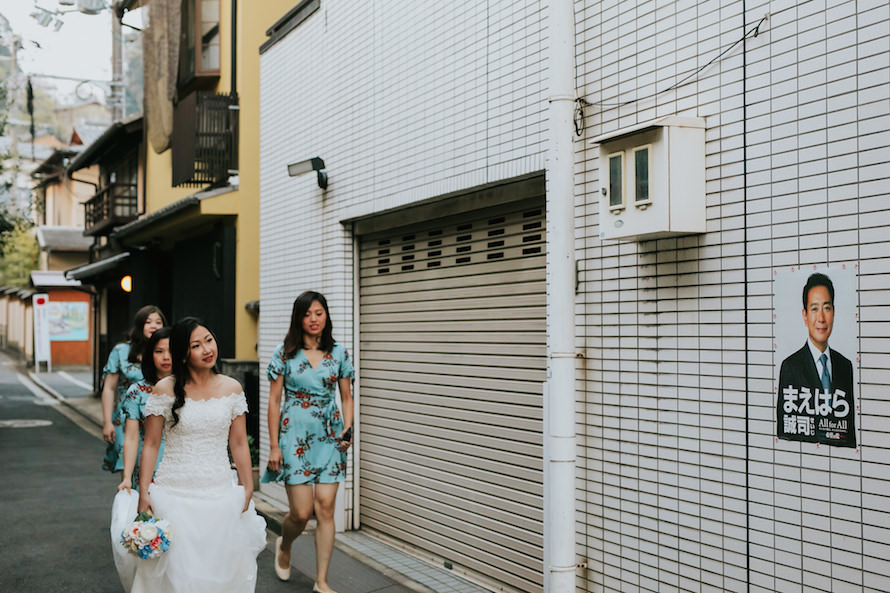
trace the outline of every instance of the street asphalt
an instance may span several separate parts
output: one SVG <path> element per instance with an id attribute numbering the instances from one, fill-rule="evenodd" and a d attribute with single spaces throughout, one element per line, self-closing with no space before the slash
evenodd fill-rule
<path id="1" fill-rule="evenodd" d="M 0 493 L 0 591 L 8 593 L 118 593 L 123 590 L 115 571 L 110 548 L 109 524 L 111 504 L 119 478 L 101 469 L 104 447 L 97 421 L 99 401 L 91 392 L 88 369 L 56 369 L 52 372 L 28 373 L 14 353 L 0 351 L 0 447 L 2 451 Z M 281 510 L 258 503 L 258 510 L 266 517 L 268 547 L 259 555 L 257 593 L 311 593 L 314 569 L 314 544 L 312 536 L 299 537 L 293 548 L 291 581 L 281 583 L 272 571 L 272 543 L 280 528 Z M 339 593 L 413 593 L 430 590 L 385 570 L 378 570 L 361 561 L 361 557 L 336 548 L 332 560 L 329 584 Z"/>

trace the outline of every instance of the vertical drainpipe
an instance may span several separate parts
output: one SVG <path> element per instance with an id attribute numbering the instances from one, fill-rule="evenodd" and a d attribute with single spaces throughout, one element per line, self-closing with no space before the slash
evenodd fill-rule
<path id="1" fill-rule="evenodd" d="M 546 163 L 547 283 L 547 343 L 548 373 L 545 402 L 545 481 L 544 485 L 545 533 L 544 543 L 545 575 L 545 593 L 567 593 L 575 591 L 575 425 L 574 421 L 575 387 L 574 307 L 575 298 L 574 215 L 574 134 L 573 116 L 575 96 L 575 41 L 573 0 L 551 0 L 546 13 L 548 54 L 548 145 Z"/>
<path id="2" fill-rule="evenodd" d="M 230 93 L 234 96 L 237 92 L 237 11 L 238 7 L 237 0 L 231 0 L 231 42 L 230 67 L 231 71 L 230 80 Z"/>

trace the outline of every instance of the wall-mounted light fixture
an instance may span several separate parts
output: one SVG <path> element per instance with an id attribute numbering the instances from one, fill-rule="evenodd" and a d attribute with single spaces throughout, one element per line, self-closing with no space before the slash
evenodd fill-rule
<path id="1" fill-rule="evenodd" d="M 328 177 L 325 171 L 325 162 L 319 157 L 313 157 L 304 161 L 302 161 L 288 164 L 287 168 L 289 177 L 298 176 L 309 172 L 313 170 L 317 172 L 317 183 L 320 188 L 326 189 L 328 184 Z"/>

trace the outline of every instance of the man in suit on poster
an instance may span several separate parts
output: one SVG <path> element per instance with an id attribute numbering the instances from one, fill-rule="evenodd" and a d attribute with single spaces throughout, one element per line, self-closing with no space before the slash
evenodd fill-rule
<path id="1" fill-rule="evenodd" d="M 824 443 L 839 446 L 856 447 L 852 362 L 828 345 L 834 322 L 834 287 L 830 277 L 821 273 L 813 273 L 809 277 L 802 291 L 803 319 L 808 331 L 808 338 L 803 347 L 785 359 L 780 367 L 777 407 L 777 436 L 782 439 Z"/>

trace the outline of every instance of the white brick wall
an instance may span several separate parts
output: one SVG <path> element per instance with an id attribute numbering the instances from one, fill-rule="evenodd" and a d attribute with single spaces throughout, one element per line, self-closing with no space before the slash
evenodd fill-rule
<path id="1" fill-rule="evenodd" d="M 890 516 L 884 512 L 890 496 L 887 379 L 888 261 L 890 125 L 890 9 L 885 2 L 749 3 L 743 20 L 740 3 L 577 2 L 579 92 L 595 105 L 587 108 L 587 138 L 663 115 L 695 115 L 707 119 L 707 232 L 704 236 L 621 244 L 597 242 L 597 212 L 588 206 L 598 190 L 597 147 L 579 143 L 577 184 L 578 226 L 582 276 L 578 343 L 588 357 L 579 377 L 585 401 L 579 402 L 578 432 L 584 436 L 579 471 L 577 552 L 592 568 L 579 578 L 579 588 L 594 591 L 741 591 L 750 583 L 752 591 L 890 591 L 890 566 L 886 561 Z M 775 442 L 772 273 L 788 266 L 859 266 L 861 451 Z M 757 37 L 747 40 L 747 75 L 743 97 L 741 47 L 674 90 L 659 94 L 733 44 L 768 11 L 772 13 Z M 747 188 L 743 176 L 747 136 Z M 748 401 L 746 429 L 746 348 Z"/>
<path id="2" fill-rule="evenodd" d="M 529 1 L 467 2 L 430 4 L 393 1 L 322 1 L 320 10 L 261 56 L 261 221 L 259 357 L 262 370 L 287 329 L 293 299 L 303 290 L 316 289 L 327 295 L 335 327 L 335 337 L 353 351 L 353 286 L 352 237 L 341 220 L 382 211 L 455 191 L 543 170 L 545 102 L 542 93 L 542 36 L 538 3 Z M 312 174 L 290 179 L 285 165 L 314 156 L 323 157 L 331 181 L 327 192 L 320 191 Z M 269 389 L 264 377 L 261 383 L 262 407 Z M 264 414 L 262 439 L 268 443 Z"/>
<path id="3" fill-rule="evenodd" d="M 585 136 L 576 142 L 576 241 L 581 283 L 577 303 L 578 390 L 577 553 L 590 567 L 578 575 L 578 589 L 590 591 L 890 591 L 890 428 L 888 331 L 890 326 L 890 8 L 885 0 L 826 2 L 757 1 L 737 2 L 576 1 L 577 92 L 588 100 Z M 263 367 L 285 331 L 295 294 L 312 287 L 329 296 L 337 338 L 352 348 L 353 300 L 352 238 L 340 221 L 543 169 L 547 134 L 544 6 L 530 1 L 427 3 L 322 0 L 320 11 L 262 56 L 260 360 Z M 775 440 L 774 274 L 783 269 L 828 265 L 858 269 L 860 451 Z M 707 234 L 639 242 L 602 242 L 598 237 L 598 150 L 587 138 L 666 115 L 692 115 L 706 119 Z M 327 163 L 331 187 L 322 194 L 311 175 L 287 178 L 286 163 L 318 155 Z M 769 11 L 758 36 L 746 40 L 744 84 L 742 45 L 672 90 L 664 92 L 739 40 Z"/>

